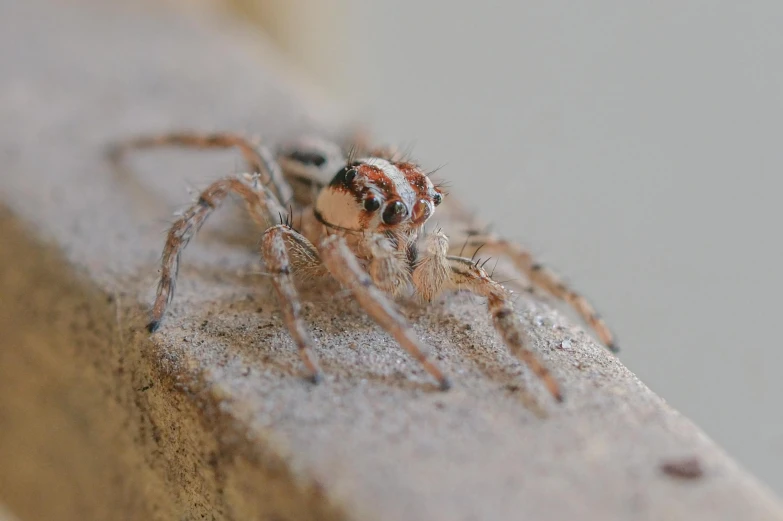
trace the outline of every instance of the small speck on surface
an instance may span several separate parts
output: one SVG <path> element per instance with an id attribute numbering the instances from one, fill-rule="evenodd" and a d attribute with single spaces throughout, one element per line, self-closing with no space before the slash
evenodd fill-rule
<path id="1" fill-rule="evenodd" d="M 699 459 L 695 457 L 689 457 L 680 459 L 664 461 L 661 465 L 661 470 L 667 475 L 675 478 L 684 479 L 697 479 L 703 477 L 704 473 L 704 470 Z"/>

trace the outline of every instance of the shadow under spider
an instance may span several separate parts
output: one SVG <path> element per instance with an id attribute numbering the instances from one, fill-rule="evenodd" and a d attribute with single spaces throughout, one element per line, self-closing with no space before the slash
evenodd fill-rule
<path id="1" fill-rule="evenodd" d="M 245 306 L 241 320 L 245 327 L 236 328 L 237 317 L 233 312 L 230 319 L 219 313 L 205 314 L 193 317 L 194 326 L 201 319 L 208 329 L 200 328 L 199 335 L 203 341 L 220 344 L 232 356 L 242 360 L 241 364 L 261 373 L 271 369 L 283 378 L 300 379 L 304 385 L 314 385 L 306 381 L 304 368 L 295 345 L 287 341 L 285 348 L 280 349 L 280 335 L 289 335 L 280 318 L 271 319 L 267 314 L 272 310 L 277 314 L 278 308 L 270 306 L 263 313 L 254 315 L 260 319 L 258 325 L 254 327 L 252 306 Z M 329 352 L 319 348 L 320 342 L 316 341 L 315 349 L 326 381 L 313 387 L 329 386 L 329 380 L 337 382 L 344 381 L 357 382 L 363 380 L 398 389 L 439 392 L 437 382 L 432 382 L 425 376 L 425 381 L 417 381 L 398 371 L 384 374 L 370 370 L 368 365 L 353 360 L 346 365 L 335 358 L 340 355 L 329 356 Z M 333 331 L 335 326 L 327 313 L 319 312 L 305 318 L 315 339 L 322 333 L 331 330 L 327 335 L 338 339 L 341 333 Z M 371 335 L 375 335 L 373 323 L 360 328 Z M 357 351 L 372 349 L 372 345 L 356 346 Z M 407 356 L 400 347 L 400 356 Z M 238 349 L 231 349 L 232 343 Z M 232 308 L 235 313 L 241 310 Z"/>
<path id="2" fill-rule="evenodd" d="M 430 305 L 418 305 L 411 308 L 410 320 L 414 323 L 425 326 L 433 337 L 444 338 L 456 355 L 459 364 L 470 364 L 487 379 L 500 384 L 504 393 L 518 397 L 521 403 L 529 410 L 540 417 L 546 416 L 546 411 L 537 398 L 537 394 L 529 388 L 529 382 L 535 387 L 537 380 L 524 364 L 512 355 L 493 326 L 484 300 L 471 294 L 451 293 L 445 295 Z M 461 307 L 476 306 L 475 313 L 471 309 L 470 318 L 466 319 L 449 310 L 447 299 L 465 299 L 457 305 Z M 482 350 L 475 349 L 482 342 L 490 342 L 498 347 Z M 487 321 L 487 325 L 479 325 L 476 329 L 477 320 Z M 472 318 L 484 311 L 486 318 Z M 492 336 L 491 340 L 481 333 L 485 331 Z M 454 383 L 458 386 L 458 378 L 454 377 Z M 529 324 L 523 323 L 523 327 L 530 328 Z"/>
<path id="3" fill-rule="evenodd" d="M 537 382 L 521 362 L 516 360 L 510 353 L 504 354 L 505 346 L 498 335 L 493 342 L 496 348 L 478 351 L 475 347 L 481 340 L 483 326 L 474 329 L 475 321 L 466 321 L 448 310 L 441 301 L 432 304 L 409 302 L 403 302 L 401 308 L 416 329 L 426 328 L 431 338 L 443 340 L 432 342 L 432 352 L 437 362 L 438 354 L 452 354 L 451 371 L 469 364 L 488 380 L 499 384 L 499 392 L 517 398 L 524 407 L 540 417 L 546 416 L 545 409 L 528 386 Z M 383 374 L 363 368 L 369 366 L 361 362 L 350 364 L 350 368 L 324 353 L 316 343 L 315 350 L 327 379 L 331 377 L 356 381 L 363 379 L 396 389 L 439 392 L 436 384 L 429 379 L 404 350 L 363 311 L 346 292 L 344 305 L 335 306 L 333 292 L 324 297 L 324 290 L 340 290 L 336 283 L 324 281 L 301 293 L 302 302 L 310 302 L 313 306 L 304 308 L 304 319 L 315 339 L 324 334 L 337 339 L 347 330 L 371 335 L 371 339 L 381 335 L 399 351 L 397 355 L 410 361 L 405 370 Z M 278 350 L 263 350 L 264 339 L 258 339 L 259 355 L 247 361 L 249 365 L 260 364 L 272 367 L 289 377 L 303 377 L 304 373 L 299 356 L 293 343 L 285 358 L 281 358 Z M 234 313 L 248 313 L 248 320 L 254 321 L 254 307 L 260 301 L 233 303 L 227 299 L 226 306 Z M 266 317 L 266 326 L 275 330 L 274 338 L 281 334 L 288 335 L 287 330 L 279 316 L 271 321 Z M 212 314 L 209 319 L 217 329 L 230 330 L 232 326 L 228 320 L 220 321 L 220 314 Z M 269 312 L 279 313 L 279 305 L 273 297 L 263 302 L 264 315 Z M 228 339 L 246 334 L 255 335 L 255 329 L 248 332 L 230 332 L 221 338 Z M 476 305 L 478 313 L 485 307 L 485 302 L 471 298 L 470 303 L 461 305 Z M 412 369 L 425 378 L 424 382 L 413 380 L 408 373 Z M 366 352 L 374 347 L 366 343 L 355 348 Z M 451 375 L 454 385 L 459 387 L 459 375 Z M 497 335 L 490 323 L 486 333 Z M 350 342 L 350 335 L 344 335 L 346 345 Z M 256 315 L 258 320 L 264 320 L 263 315 Z M 451 295 L 444 298 L 455 298 Z"/>
<path id="4" fill-rule="evenodd" d="M 179 331 L 198 333 L 203 343 L 216 344 L 229 356 L 242 358 L 244 365 L 262 372 L 270 368 L 284 378 L 304 378 L 304 369 L 293 341 L 283 354 L 279 348 L 280 335 L 289 336 L 281 317 L 280 306 L 271 283 L 261 274 L 250 271 L 240 273 L 213 265 L 196 264 L 183 267 L 181 275 L 195 285 L 188 288 L 188 295 L 199 294 L 199 286 L 220 282 L 232 286 L 226 290 L 229 294 L 209 301 L 209 310 L 190 314 L 186 311 L 165 321 L 161 327 L 164 332 L 168 321 Z M 411 299 L 399 301 L 401 310 L 416 329 L 426 331 L 437 363 L 452 366 L 445 370 L 453 373 L 459 367 L 471 367 L 499 386 L 498 392 L 518 398 L 524 407 L 540 417 L 545 414 L 534 393 L 528 388 L 529 382 L 536 382 L 526 371 L 525 366 L 511 355 L 503 352 L 505 346 L 492 325 L 483 300 L 470 295 L 450 293 L 430 304 Z M 370 370 L 370 366 L 360 361 L 344 364 L 323 352 L 316 341 L 315 349 L 327 380 L 334 379 L 353 381 L 363 380 L 406 391 L 440 392 L 406 352 L 364 312 L 346 290 L 330 279 L 320 279 L 314 282 L 299 281 L 300 297 L 303 304 L 303 316 L 313 337 L 345 338 L 346 345 L 351 342 L 349 331 L 359 333 L 361 337 L 372 339 L 384 334 L 385 344 L 398 351 L 398 356 L 409 361 L 405 370 L 382 373 Z M 132 307 L 133 322 L 144 323 L 150 308 L 140 304 Z M 374 346 L 366 343 L 355 348 L 368 353 Z M 475 348 L 482 342 L 490 342 L 494 345 L 483 350 Z M 456 388 L 460 385 L 459 376 L 452 373 L 451 378 Z M 450 309 L 451 304 L 463 309 L 462 315 Z M 417 373 L 424 381 L 411 378 L 411 369 Z M 445 364 L 437 358 L 452 359 L 451 363 Z M 190 307 L 204 309 L 200 303 Z M 474 318 L 482 312 L 487 316 Z M 198 324 L 208 324 L 208 330 Z M 476 308 L 464 311 L 467 306 Z"/>

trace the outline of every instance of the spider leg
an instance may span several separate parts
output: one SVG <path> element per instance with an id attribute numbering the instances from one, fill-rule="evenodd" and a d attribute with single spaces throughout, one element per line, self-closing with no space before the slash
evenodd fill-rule
<path id="1" fill-rule="evenodd" d="M 488 309 L 492 317 L 496 329 L 503 339 L 511 352 L 519 359 L 525 363 L 544 384 L 552 396 L 558 401 L 562 401 L 562 395 L 558 383 L 547 368 L 543 365 L 535 354 L 526 347 L 527 334 L 514 310 L 509 294 L 500 284 L 491 279 L 485 270 L 469 259 L 449 255 L 448 260 L 451 272 L 451 282 L 455 287 L 467 289 L 488 299 Z"/>
<path id="2" fill-rule="evenodd" d="M 457 242 L 460 246 L 450 250 L 450 254 L 457 254 L 460 248 L 466 248 L 466 253 L 475 252 L 479 247 L 483 253 L 493 253 L 506 256 L 512 261 L 516 268 L 524 274 L 534 286 L 567 303 L 573 308 L 586 324 L 590 326 L 604 345 L 611 351 L 615 353 L 619 351 L 615 337 L 601 316 L 597 312 L 592 304 L 583 296 L 567 286 L 563 280 L 551 269 L 535 261 L 531 253 L 525 250 L 519 245 L 493 235 L 485 234 L 470 234 L 465 243 Z"/>
<path id="3" fill-rule="evenodd" d="M 231 193 L 239 195 L 244 201 L 249 212 L 255 221 L 264 226 L 268 226 L 267 221 L 284 211 L 273 194 L 265 189 L 258 175 L 243 174 L 223 178 L 214 182 L 202 191 L 196 203 L 189 208 L 173 223 L 168 232 L 162 257 L 160 278 L 148 328 L 151 333 L 158 329 L 167 307 L 173 297 L 181 253 L 209 216 L 225 199 Z"/>
<path id="4" fill-rule="evenodd" d="M 425 301 L 430 302 L 439 294 L 444 285 L 449 281 L 451 276 L 449 263 L 447 259 L 448 243 L 448 238 L 440 229 L 424 238 L 424 251 L 419 256 L 412 273 L 412 280 L 417 292 Z"/>
<path id="5" fill-rule="evenodd" d="M 426 371 L 437 380 L 442 391 L 450 388 L 450 383 L 448 379 L 427 355 L 428 349 L 415 335 L 412 329 L 398 309 L 378 287 L 374 285 L 368 273 L 362 269 L 357 259 L 346 243 L 345 239 L 337 235 L 332 235 L 323 241 L 320 248 L 321 257 L 326 267 L 335 279 L 350 290 L 363 308 L 377 323 L 393 336 L 406 351 L 423 366 Z"/>
<path id="6" fill-rule="evenodd" d="M 264 176 L 263 183 L 272 185 L 279 200 L 284 203 L 292 199 L 293 191 L 286 181 L 279 165 L 275 160 L 273 155 L 267 148 L 240 135 L 231 133 L 213 133 L 177 132 L 158 135 L 144 135 L 112 145 L 110 152 L 111 157 L 116 161 L 129 150 L 173 146 L 201 149 L 220 149 L 237 148 L 242 154 L 251 173 L 259 173 Z"/>
<path id="7" fill-rule="evenodd" d="M 302 268 L 317 270 L 320 265 L 320 260 L 317 251 L 307 239 L 287 225 L 281 224 L 270 228 L 264 232 L 261 243 L 262 256 L 267 269 L 272 276 L 272 281 L 278 295 L 285 323 L 298 348 L 301 357 L 313 383 L 317 383 L 321 378 L 321 372 L 312 349 L 313 341 L 301 316 L 301 304 L 293 280 L 292 272 Z M 287 246 L 297 253 L 290 257 Z"/>

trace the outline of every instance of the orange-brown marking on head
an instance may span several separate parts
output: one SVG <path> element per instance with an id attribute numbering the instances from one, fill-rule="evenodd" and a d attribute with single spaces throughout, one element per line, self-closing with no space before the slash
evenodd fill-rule
<path id="1" fill-rule="evenodd" d="M 408 182 L 416 191 L 419 197 L 429 197 L 429 184 L 426 177 L 418 165 L 410 162 L 399 162 L 394 164 L 403 174 Z"/>
<path id="2" fill-rule="evenodd" d="M 371 164 L 363 163 L 356 168 L 359 174 L 365 177 L 367 181 L 376 187 L 387 199 L 398 194 L 394 185 L 382 169 Z"/>

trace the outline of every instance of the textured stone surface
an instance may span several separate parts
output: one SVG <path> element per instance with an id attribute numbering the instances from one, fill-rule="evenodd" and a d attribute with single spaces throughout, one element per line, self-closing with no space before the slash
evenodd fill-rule
<path id="1" fill-rule="evenodd" d="M 184 256 L 177 296 L 162 331 L 150 338 L 143 331 L 165 228 L 172 211 L 190 200 L 184 188 L 239 169 L 238 154 L 150 153 L 133 157 L 123 172 L 104 161 L 101 148 L 110 140 L 136 133 L 181 128 L 247 130 L 274 138 L 310 126 L 330 130 L 338 117 L 301 88 L 263 43 L 213 17 L 183 16 L 149 6 L 125 7 L 82 0 L 64 7 L 53 1 L 0 2 L 0 129 L 0 203 L 0 331 L 0 497 L 23 519 L 376 519 L 380 520 L 579 519 L 783 519 L 780 503 L 699 431 L 646 388 L 623 365 L 544 301 L 524 297 L 517 303 L 536 340 L 535 348 L 562 382 L 568 401 L 557 407 L 506 352 L 491 329 L 482 301 L 463 294 L 444 298 L 428 310 L 410 305 L 407 312 L 456 384 L 448 393 L 437 392 L 428 377 L 340 291 L 328 283 L 307 288 L 305 310 L 327 378 L 321 386 L 308 386 L 255 252 L 258 234 L 236 210 L 227 209 L 209 223 Z M 673 459 L 696 457 L 704 476 L 690 480 L 664 474 L 660 465 Z M 441 224 L 455 225 L 456 218 L 441 217 Z"/>

